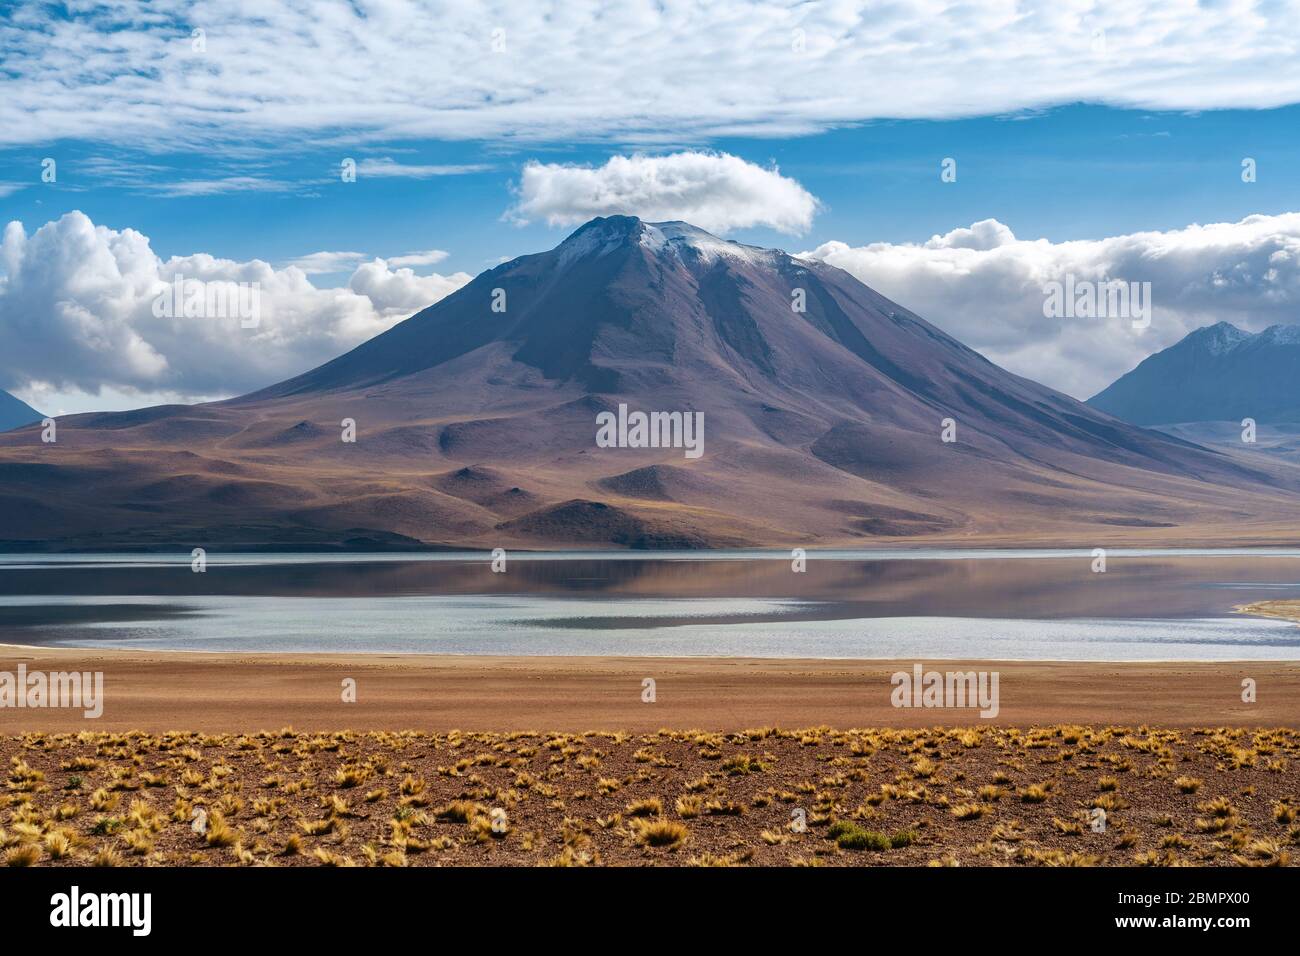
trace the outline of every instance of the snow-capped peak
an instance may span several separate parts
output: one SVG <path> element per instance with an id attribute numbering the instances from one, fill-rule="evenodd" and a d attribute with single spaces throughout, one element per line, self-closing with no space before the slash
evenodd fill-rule
<path id="1" fill-rule="evenodd" d="M 1228 354 L 1250 343 L 1254 346 L 1287 345 L 1300 345 L 1300 326 L 1292 325 L 1275 325 L 1255 334 L 1241 329 L 1225 321 L 1211 326 L 1204 327 L 1189 335 L 1188 339 L 1195 342 L 1201 349 L 1216 357 Z"/>
<path id="2" fill-rule="evenodd" d="M 752 264 L 770 264 L 779 252 L 720 238 L 702 229 L 682 221 L 648 223 L 631 216 L 611 216 L 591 220 L 568 237 L 559 247 L 558 267 L 563 268 L 580 259 L 601 257 L 633 241 L 654 254 L 672 256 L 681 260 L 707 263 L 726 258 Z"/>
<path id="3" fill-rule="evenodd" d="M 1221 322 L 1201 329 L 1197 337 L 1203 348 L 1211 354 L 1216 356 L 1228 353 L 1244 342 L 1253 338 L 1252 334 L 1244 331 L 1227 322 Z"/>
<path id="4" fill-rule="evenodd" d="M 1300 326 L 1292 325 L 1274 325 L 1266 329 L 1257 336 L 1261 341 L 1265 341 L 1271 344 L 1286 345 L 1293 345 L 1300 344 Z"/>
<path id="5" fill-rule="evenodd" d="M 643 225 L 633 217 L 611 216 L 612 217 L 592 219 L 570 235 L 558 248 L 559 253 L 558 266 L 562 269 L 572 262 L 580 259 L 600 257 L 625 244 Z"/>
<path id="6" fill-rule="evenodd" d="M 668 221 L 655 223 L 643 223 L 643 229 L 640 239 L 641 244 L 659 254 L 670 253 L 680 256 L 683 250 L 690 249 L 698 259 L 709 262 L 721 257 L 727 257 L 750 263 L 769 262 L 774 251 L 719 238 L 704 230 L 682 221 Z"/>

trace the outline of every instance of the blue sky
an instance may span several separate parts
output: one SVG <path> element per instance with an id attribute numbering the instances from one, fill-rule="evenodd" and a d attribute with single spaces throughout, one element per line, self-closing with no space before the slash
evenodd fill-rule
<path id="1" fill-rule="evenodd" d="M 242 0 L 162 0 L 80 4 L 9 0 L 0 18 L 0 387 L 54 414 L 224 397 L 264 386 L 328 360 L 456 290 L 471 276 L 511 256 L 548 249 L 594 213 L 685 219 L 734 239 L 813 255 L 844 269 L 1010 369 L 1083 399 L 1198 326 L 1228 320 L 1250 330 L 1297 321 L 1300 302 L 1300 105 L 1300 0 L 1012 0 L 807 3 L 800 0 L 564 0 L 261 0 L 253 17 Z M 1043 288 L 1066 277 L 1152 283 L 1153 322 L 1139 330 L 1116 316 L 1094 323 L 1046 321 Z M 263 318 L 252 332 L 225 315 L 194 320 L 154 314 L 159 295 L 176 277 L 260 287 Z M 357 182 L 341 181 L 343 158 L 359 162 Z M 956 159 L 956 182 L 941 181 L 940 162 Z M 40 181 L 45 158 L 57 162 L 56 182 Z M 1242 181 L 1242 161 L 1255 160 L 1255 181 Z"/>
<path id="2" fill-rule="evenodd" d="M 1300 153 L 1300 108 L 1167 113 L 1074 105 L 1038 111 L 951 121 L 879 121 L 793 138 L 716 138 L 700 144 L 766 166 L 774 163 L 825 204 L 806 235 L 793 236 L 762 227 L 730 230 L 730 239 L 802 250 L 835 239 L 852 244 L 918 242 L 985 218 L 997 218 L 1021 237 L 1063 241 L 1178 228 L 1194 222 L 1234 221 L 1254 213 L 1281 213 L 1297 208 L 1298 187 L 1292 167 Z M 0 200 L 0 218 L 40 224 L 77 208 L 101 225 L 142 231 L 162 257 L 200 252 L 241 260 L 260 258 L 278 265 L 320 250 L 346 250 L 384 257 L 434 247 L 450 253 L 440 268 L 476 273 L 504 258 L 551 247 L 573 227 L 506 221 L 523 162 L 596 164 L 638 148 L 614 144 L 508 146 L 496 143 L 422 140 L 342 149 L 293 150 L 245 159 L 213 154 L 151 154 L 84 141 L 0 151 L 0 181 L 33 183 Z M 358 159 L 388 157 L 403 165 L 487 166 L 482 171 L 417 178 L 393 177 L 341 182 L 338 165 L 345 155 Z M 226 191 L 200 196 L 169 195 L 167 184 L 253 175 L 283 184 L 283 191 Z M 58 159 L 58 183 L 40 184 L 40 161 L 48 154 Z M 940 182 L 939 163 L 947 156 L 957 159 L 957 182 Z M 1249 155 L 1259 163 L 1256 183 L 1242 183 L 1240 161 Z M 104 163 L 121 166 L 118 174 L 105 174 Z"/>

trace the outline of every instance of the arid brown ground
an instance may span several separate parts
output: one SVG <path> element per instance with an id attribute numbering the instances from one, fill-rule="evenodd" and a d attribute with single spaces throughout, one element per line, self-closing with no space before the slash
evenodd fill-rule
<path id="1" fill-rule="evenodd" d="M 759 729 L 739 734 L 696 732 L 547 734 L 299 733 L 289 730 L 248 735 L 164 734 L 33 734 L 0 738 L 6 786 L 0 799 L 0 857 L 6 865 L 791 865 L 1176 865 L 1288 865 L 1300 858 L 1300 731 L 1213 728 L 1192 731 L 1064 725 L 1026 730 L 999 728 L 904 730 Z"/>

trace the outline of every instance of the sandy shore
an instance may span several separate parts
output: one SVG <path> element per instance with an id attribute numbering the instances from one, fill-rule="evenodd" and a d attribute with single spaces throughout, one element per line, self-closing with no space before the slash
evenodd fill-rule
<path id="1" fill-rule="evenodd" d="M 1222 725 L 1300 727 L 1300 662 L 1119 663 L 927 661 L 926 669 L 998 671 L 1001 709 L 994 720 L 982 720 L 974 709 L 902 709 L 891 706 L 891 673 L 912 670 L 913 661 L 338 655 L 250 655 L 37 648 L 0 645 L 0 671 L 101 671 L 104 675 L 104 715 L 93 721 L 70 709 L 0 709 L 0 733 L 96 730 L 247 732 L 291 726 L 300 730 L 466 730 L 475 731 L 619 729 L 634 732 L 689 728 L 730 731 L 763 726 L 910 727 L 991 724 L 1022 726 L 1061 723 L 1152 725 L 1175 727 Z M 1247 676 L 1257 682 L 1257 703 L 1242 703 L 1241 683 Z M 343 681 L 356 681 L 356 703 L 343 703 Z M 642 702 L 644 680 L 654 679 L 655 702 Z"/>

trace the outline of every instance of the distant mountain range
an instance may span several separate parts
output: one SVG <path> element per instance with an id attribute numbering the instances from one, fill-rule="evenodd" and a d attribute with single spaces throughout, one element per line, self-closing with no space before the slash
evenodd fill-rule
<path id="1" fill-rule="evenodd" d="M 431 307 L 322 367 L 236 400 L 60 418 L 57 445 L 43 445 L 33 427 L 0 436 L 0 537 L 6 547 L 531 547 L 562 546 L 652 547 L 864 545 L 905 542 L 1098 544 L 1135 541 L 1274 540 L 1300 525 L 1300 472 L 1285 462 L 1253 461 L 1138 427 L 998 367 L 924 320 L 830 265 L 720 239 L 683 222 L 653 223 L 617 216 L 589 221 L 554 249 L 497 266 Z M 702 414 L 702 455 L 650 444 L 638 413 L 651 420 L 650 433 L 671 440 L 672 422 Z M 599 422 L 617 422 L 614 443 L 597 441 Z"/>
<path id="2" fill-rule="evenodd" d="M 1173 346 L 1152 355 L 1087 402 L 1091 406 L 1135 424 L 1150 425 L 1203 422 L 1240 422 L 1244 417 L 1271 424 L 1300 422 L 1300 326 L 1275 325 L 1253 335 L 1225 322 L 1195 330 Z"/>
<path id="3" fill-rule="evenodd" d="M 23 426 L 42 419 L 42 414 L 7 392 L 0 390 L 0 432 Z"/>

